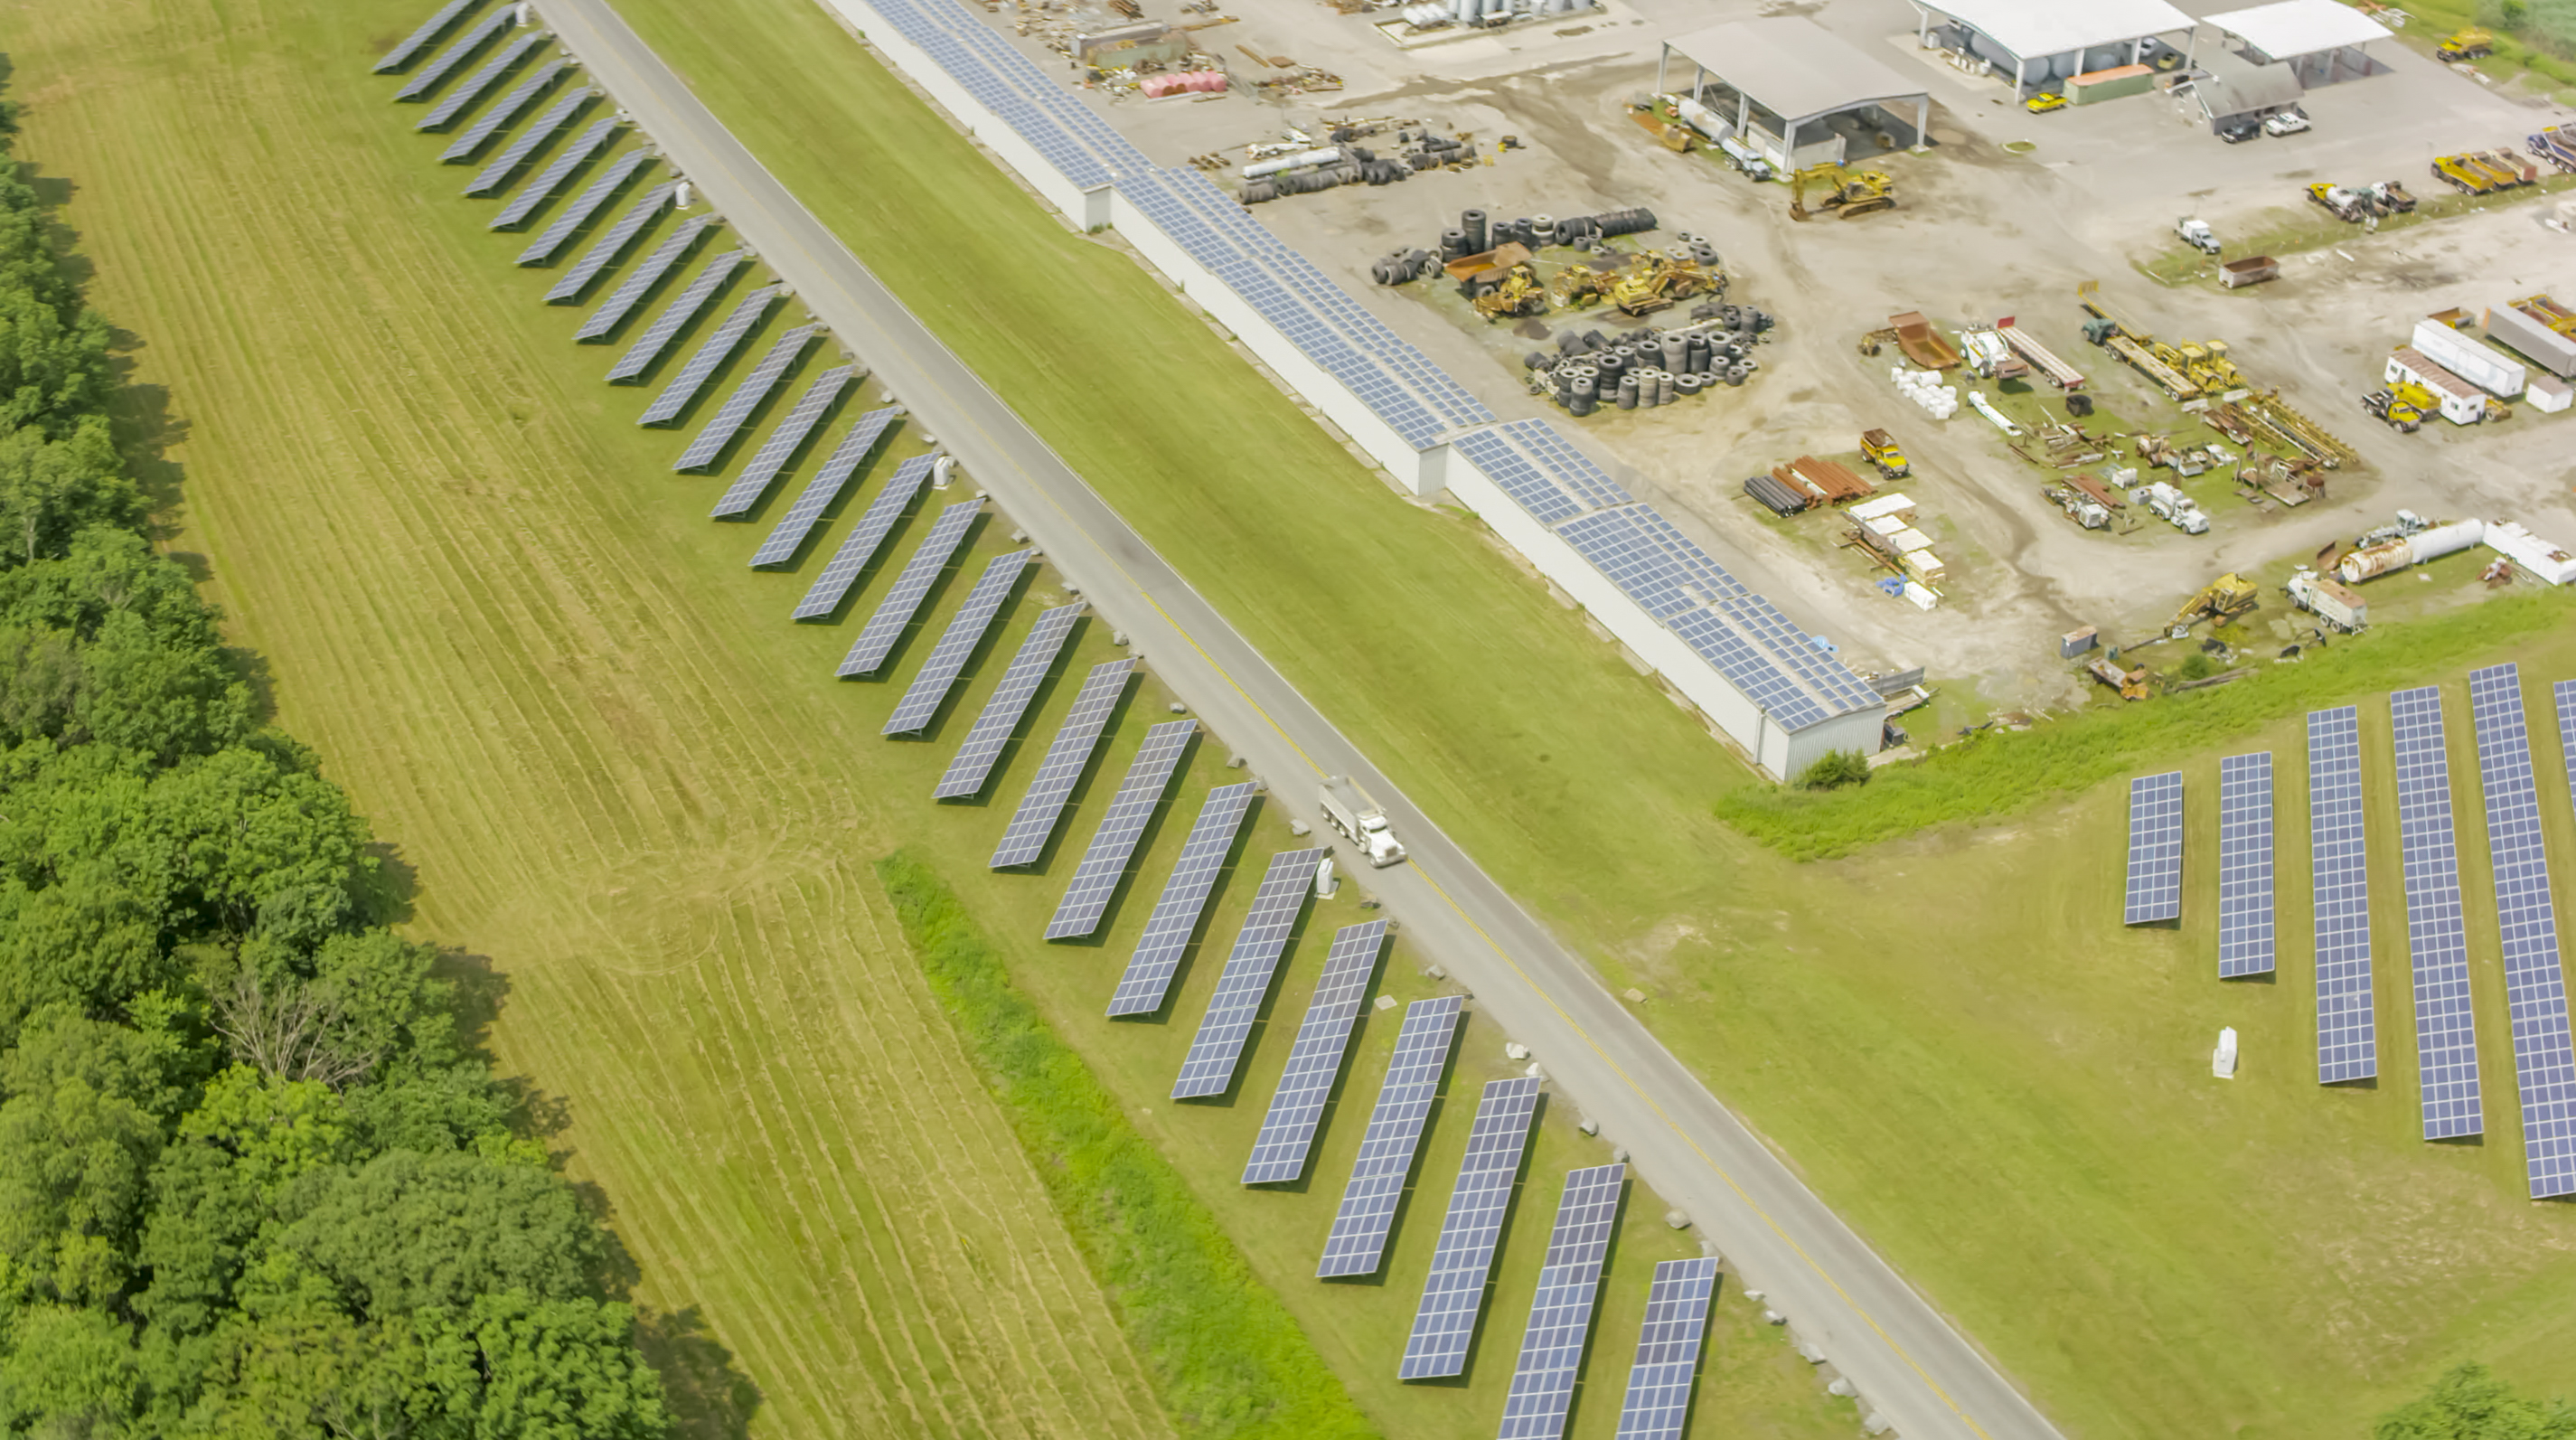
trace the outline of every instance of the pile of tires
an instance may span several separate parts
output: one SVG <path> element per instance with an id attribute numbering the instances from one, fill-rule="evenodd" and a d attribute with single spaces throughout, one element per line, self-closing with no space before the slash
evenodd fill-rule
<path id="1" fill-rule="evenodd" d="M 1531 393 L 1548 397 L 1574 417 L 1588 416 L 1605 404 L 1621 410 L 1656 408 L 1724 386 L 1741 387 L 1761 365 L 1751 353 L 1761 333 L 1749 323 L 1760 311 L 1730 305 L 1748 323 L 1739 330 L 1718 317 L 1708 317 L 1690 326 L 1667 331 L 1649 327 L 1614 337 L 1599 330 L 1561 332 L 1556 338 L 1557 354 L 1534 350 L 1524 357 Z"/>

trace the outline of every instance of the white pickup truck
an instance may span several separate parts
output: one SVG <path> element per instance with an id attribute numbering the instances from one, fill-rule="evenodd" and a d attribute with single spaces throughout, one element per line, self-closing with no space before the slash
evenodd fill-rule
<path id="1" fill-rule="evenodd" d="M 1383 811 L 1344 776 L 1326 776 L 1319 792 L 1320 804 L 1331 826 L 1360 848 L 1372 867 L 1382 868 L 1402 862 L 1408 853 L 1391 831 Z"/>

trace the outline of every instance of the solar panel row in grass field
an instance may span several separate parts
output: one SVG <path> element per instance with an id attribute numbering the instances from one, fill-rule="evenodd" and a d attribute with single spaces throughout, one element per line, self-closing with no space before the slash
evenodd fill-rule
<path id="1" fill-rule="evenodd" d="M 426 96 L 483 47 L 515 23 L 515 7 L 505 6 L 500 10 L 478 22 L 455 42 L 416 72 L 395 94 L 396 101 L 412 101 Z"/>
<path id="2" fill-rule="evenodd" d="M 439 102 L 415 127 L 417 131 L 439 130 L 451 123 L 505 75 L 551 39 L 549 31 L 533 30 L 516 38 L 491 61 Z"/>
<path id="3" fill-rule="evenodd" d="M 2357 708 L 2346 706 L 2309 713 L 2307 721 L 2316 973 L 2318 1074 L 2320 1084 L 2344 1083 L 2377 1075 L 2368 871 Z"/>
<path id="4" fill-rule="evenodd" d="M 773 283 L 746 295 L 673 376 L 638 419 L 639 426 L 663 424 L 677 419 L 717 370 L 733 354 L 763 320 L 784 287 Z"/>
<path id="5" fill-rule="evenodd" d="M 983 642 L 1034 552 L 1021 551 L 993 558 L 953 618 L 880 732 L 889 736 L 916 733 L 927 728 L 976 648 Z"/>
<path id="6" fill-rule="evenodd" d="M 752 368 L 674 464 L 674 470 L 683 472 L 711 465 L 749 422 L 754 411 L 775 391 L 821 327 L 809 324 L 787 330 Z"/>
<path id="7" fill-rule="evenodd" d="M 935 454 L 923 454 L 902 462 L 819 573 L 791 616 L 798 621 L 828 617 L 838 608 L 926 484 L 935 463 Z M 809 485 L 752 558 L 752 567 L 785 563 L 819 521 L 822 512 L 845 485 L 857 461 L 841 462 L 852 452 L 862 455 L 873 440 L 855 430 Z"/>
<path id="8" fill-rule="evenodd" d="M 2531 750 L 2517 666 L 2507 663 L 2470 672 L 2469 683 L 2484 799 L 2521 1114 L 2528 1192 L 2535 1199 L 2576 1194 L 2576 1045 L 2571 1045 L 2570 1020 Z"/>
<path id="9" fill-rule="evenodd" d="M 481 0 L 450 0 L 417 29 L 381 57 L 372 68 L 373 73 L 386 73 L 400 69 L 433 43 L 461 18 L 477 7 Z"/>
<path id="10" fill-rule="evenodd" d="M 1005 869 L 1034 863 L 1043 852 L 1061 818 L 1073 788 L 1088 765 L 1126 691 L 1135 661 L 1123 658 L 1095 666 L 1084 683 L 990 859 L 989 868 Z"/>
<path id="11" fill-rule="evenodd" d="M 1365 1275 L 1377 1272 L 1422 1134 L 1438 1092 L 1463 1009 L 1462 996 L 1440 996 L 1410 1004 L 1316 1271 L 1319 1278 Z"/>
<path id="12" fill-rule="evenodd" d="M 931 588 L 954 558 L 981 508 L 980 500 L 970 499 L 945 506 L 835 671 L 839 679 L 870 675 L 882 669 L 917 615 Z"/>
<path id="13" fill-rule="evenodd" d="M 1206 797 L 1106 1010 L 1110 1017 L 1153 1014 L 1160 1009 L 1214 887 L 1237 840 L 1255 790 L 1253 781 L 1218 787 Z"/>
<path id="14" fill-rule="evenodd" d="M 934 799 L 967 798 L 979 794 L 1086 605 L 1078 601 L 1043 612 L 1024 641 L 932 793 Z"/>
<path id="15" fill-rule="evenodd" d="M 502 189 L 535 152 L 577 117 L 598 94 L 590 87 L 579 87 L 569 92 L 518 135 L 509 146 L 472 179 L 462 193 L 470 198 L 486 196 Z"/>
<path id="16" fill-rule="evenodd" d="M 1616 1432 L 1616 1440 L 1681 1440 L 1686 1426 L 1719 1269 L 1716 1256 L 1658 1262 L 1650 1288 L 1646 1310 Z"/>
<path id="17" fill-rule="evenodd" d="M 2123 923 L 2131 925 L 2177 919 L 2180 911 L 2182 829 L 2182 777 L 2179 771 L 2133 779 L 2130 800 L 2130 831 Z"/>
<path id="18" fill-rule="evenodd" d="M 1484 1088 L 1434 1254 L 1425 1289 L 1399 1368 L 1399 1377 L 1406 1380 L 1457 1376 L 1464 1371 L 1483 1295 L 1538 1102 L 1541 1081 L 1533 1076 L 1491 1081 Z"/>
<path id="19" fill-rule="evenodd" d="M 672 268 L 676 267 L 718 222 L 714 215 L 691 217 L 645 257 L 574 333 L 577 343 L 607 338 L 625 319 Z M 741 263 L 742 252 L 736 252 L 736 264 Z"/>
<path id="20" fill-rule="evenodd" d="M 2220 841 L 2219 976 L 2229 978 L 2271 973 L 2275 968 L 2275 868 L 2272 757 L 2268 752 L 2222 757 L 2220 772 Z"/>
<path id="21" fill-rule="evenodd" d="M 1319 848 L 1276 853 L 1271 859 L 1170 1093 L 1174 1100 L 1222 1095 L 1230 1086 L 1245 1043 L 1303 911 L 1318 864 L 1328 852 Z"/>
<path id="22" fill-rule="evenodd" d="M 2427 686 L 2393 693 L 2390 699 L 2419 1066 L 2423 1138 L 2433 1140 L 2483 1133 L 2482 1102 L 2453 814 L 2439 689 Z"/>
<path id="23" fill-rule="evenodd" d="M 757 506 L 790 460 L 860 374 L 858 366 L 846 364 L 832 368 L 819 375 L 781 423 L 761 445 L 734 484 L 730 486 L 710 513 L 713 519 L 730 519 L 742 516 Z"/>
<path id="24" fill-rule="evenodd" d="M 1580 1373 L 1592 1316 L 1620 1208 L 1627 1173 L 1623 1162 L 1571 1171 L 1559 1204 L 1499 1430 L 1500 1440 L 1561 1440 Z"/>
<path id="25" fill-rule="evenodd" d="M 579 169 L 615 140 L 623 124 L 614 117 L 600 120 L 574 138 L 547 166 L 525 184 L 486 225 L 491 230 L 515 229 L 529 219 Z"/>
<path id="26" fill-rule="evenodd" d="M 1085 937 L 1096 931 L 1123 877 L 1146 825 L 1160 806 L 1198 728 L 1195 719 L 1153 725 L 1110 803 L 1044 933 L 1047 940 Z"/>
<path id="27" fill-rule="evenodd" d="M 593 281 L 614 263 L 673 200 L 679 184 L 675 180 L 654 187 L 636 200 L 550 287 L 544 298 L 547 304 L 575 304 Z"/>
<path id="28" fill-rule="evenodd" d="M 1291 1183 L 1301 1178 L 1355 1023 L 1365 1003 L 1386 941 L 1386 921 L 1374 921 L 1338 930 L 1241 1178 L 1244 1185 Z"/>
<path id="29" fill-rule="evenodd" d="M 749 251 L 739 249 L 715 256 L 691 283 L 662 311 L 613 366 L 606 377 L 612 384 L 641 377 L 688 323 L 707 306 L 740 267 L 749 262 Z"/>
<path id="30" fill-rule="evenodd" d="M 454 137 L 438 158 L 442 164 L 461 163 L 471 159 L 493 136 L 512 122 L 571 67 L 568 61 L 556 57 L 547 61 L 531 72 L 528 78 L 483 113 L 469 126 Z"/>
<path id="31" fill-rule="evenodd" d="M 514 263 L 523 267 L 548 263 L 603 206 L 639 172 L 653 165 L 655 158 L 649 151 L 630 151 L 615 158 L 583 189 L 520 254 Z"/>

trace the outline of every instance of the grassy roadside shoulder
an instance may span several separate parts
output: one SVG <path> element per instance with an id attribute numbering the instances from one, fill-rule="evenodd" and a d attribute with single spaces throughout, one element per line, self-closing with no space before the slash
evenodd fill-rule
<path id="1" fill-rule="evenodd" d="M 1192 1195 L 1179 1171 L 1134 1129 L 1116 1100 L 1011 982 L 1003 961 L 936 873 L 907 851 L 879 861 L 876 869 L 934 992 L 1012 1123 L 1038 1176 L 1117 1310 L 1164 1403 L 1184 1434 L 1225 1437 L 1364 1437 L 1376 1434 L 1277 1297 L 1257 1280 L 1207 1208 Z"/>

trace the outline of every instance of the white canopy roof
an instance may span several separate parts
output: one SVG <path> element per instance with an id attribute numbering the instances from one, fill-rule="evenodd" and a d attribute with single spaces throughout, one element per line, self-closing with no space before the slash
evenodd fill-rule
<path id="1" fill-rule="evenodd" d="M 1926 95 L 1922 81 L 1897 74 L 1890 66 L 1800 15 L 1729 22 L 1665 41 L 1665 45 L 1785 119 L 1793 121 L 1882 100 Z"/>
<path id="2" fill-rule="evenodd" d="M 2388 30 L 2365 15 L 2334 0 L 2278 0 L 2274 3 L 2207 16 L 2203 22 L 2236 36 L 2269 57 L 2279 59 L 2359 45 L 2388 37 Z"/>
<path id="3" fill-rule="evenodd" d="M 1953 18 L 1992 38 L 2018 57 L 2034 58 L 2191 28 L 2191 18 L 2164 0 L 1918 0 L 1924 9 Z"/>

